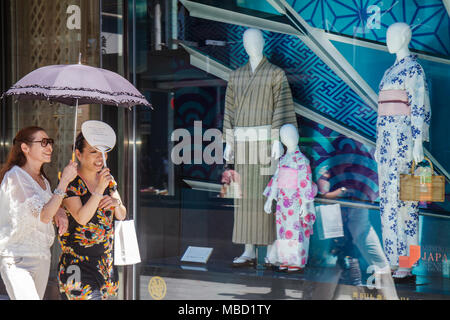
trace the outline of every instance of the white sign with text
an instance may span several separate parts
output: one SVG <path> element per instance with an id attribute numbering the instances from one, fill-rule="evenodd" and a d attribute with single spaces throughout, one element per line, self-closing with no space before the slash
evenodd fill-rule
<path id="1" fill-rule="evenodd" d="M 203 263 L 207 263 L 208 260 L 213 250 L 213 248 L 201 247 L 189 246 L 181 259 L 181 261 L 188 262 Z"/>

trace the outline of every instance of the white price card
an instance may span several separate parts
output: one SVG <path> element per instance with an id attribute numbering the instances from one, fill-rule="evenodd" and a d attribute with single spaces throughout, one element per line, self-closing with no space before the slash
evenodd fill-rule
<path id="1" fill-rule="evenodd" d="M 189 246 L 180 261 L 189 262 L 202 263 L 206 263 L 208 260 L 213 250 L 213 248 L 201 247 Z"/>

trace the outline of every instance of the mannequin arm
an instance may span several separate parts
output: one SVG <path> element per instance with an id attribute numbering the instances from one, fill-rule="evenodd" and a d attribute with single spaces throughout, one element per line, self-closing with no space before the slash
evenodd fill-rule
<path id="1" fill-rule="evenodd" d="M 276 140 L 275 140 L 272 145 L 272 147 L 271 156 L 276 159 L 279 159 L 283 153 L 284 149 L 280 141 Z"/>
<path id="2" fill-rule="evenodd" d="M 229 162 L 232 160 L 233 156 L 233 151 L 231 146 L 228 142 L 225 147 L 224 154 L 224 156 L 223 156 L 226 161 Z"/>
<path id="3" fill-rule="evenodd" d="M 233 78 L 230 74 L 230 79 L 229 79 L 226 91 L 225 104 L 224 118 L 223 123 L 223 137 L 226 144 L 223 157 L 227 162 L 231 161 L 233 156 L 232 154 L 233 152 L 234 133 L 233 131 L 234 123 L 235 103 L 233 85 Z"/>
<path id="4" fill-rule="evenodd" d="M 423 161 L 424 158 L 423 147 L 422 143 L 418 141 L 415 141 L 413 149 L 413 158 L 416 164 L 417 164 Z"/>
<path id="5" fill-rule="evenodd" d="M 298 128 L 295 110 L 291 91 L 288 80 L 283 70 L 279 69 L 276 73 L 272 83 L 273 89 L 273 96 L 274 102 L 272 120 L 272 129 L 277 129 L 281 128 L 285 124 L 293 124 L 297 128 Z"/>
<path id="6" fill-rule="evenodd" d="M 424 140 L 428 140 L 428 125 L 430 116 L 428 92 L 426 86 L 425 77 L 423 69 L 420 66 L 409 73 L 406 82 L 406 86 L 408 94 L 409 103 L 411 107 L 411 130 L 413 141 L 413 158 L 417 164 L 424 159 L 423 148 L 422 144 Z"/>
<path id="7" fill-rule="evenodd" d="M 304 218 L 311 210 L 311 204 L 314 208 L 313 201 L 309 201 L 311 202 L 303 202 L 301 206 L 300 213 L 300 218 Z"/>
<path id="8" fill-rule="evenodd" d="M 267 197 L 268 198 L 265 203 L 264 207 L 264 211 L 269 214 L 271 214 L 272 202 L 272 201 L 276 199 L 278 195 L 278 183 L 279 163 L 278 166 L 273 176 L 269 182 L 263 193 L 263 195 Z"/>
<path id="9" fill-rule="evenodd" d="M 314 201 L 308 201 L 310 202 L 303 203 L 301 207 L 300 216 L 300 217 L 307 225 L 312 226 L 314 223 L 316 218 L 315 217 L 315 210 Z"/>
<path id="10" fill-rule="evenodd" d="M 265 203 L 264 207 L 264 211 L 268 214 L 271 214 L 272 213 L 271 208 L 272 210 L 272 203 L 274 199 L 272 198 L 268 198 Z"/>

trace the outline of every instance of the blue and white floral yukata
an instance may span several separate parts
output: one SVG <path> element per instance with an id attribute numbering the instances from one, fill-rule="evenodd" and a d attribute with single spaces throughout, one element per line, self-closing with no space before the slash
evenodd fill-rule
<path id="1" fill-rule="evenodd" d="M 407 108 L 408 114 L 397 111 L 402 109 L 394 106 L 398 101 L 391 100 L 394 104 L 384 108 L 383 115 L 380 110 L 381 103 L 379 99 L 377 125 L 377 135 L 375 157 L 378 164 L 379 191 L 380 197 L 380 211 L 382 226 L 382 234 L 384 250 L 391 266 L 395 268 L 399 265 L 399 256 L 408 256 L 410 245 L 418 245 L 418 202 L 408 201 L 400 201 L 399 196 L 399 180 L 400 174 L 409 174 L 412 163 L 414 143 L 420 144 L 424 141 L 429 141 L 429 128 L 431 116 L 431 110 L 424 71 L 414 55 L 410 55 L 398 61 L 386 71 L 379 86 L 380 96 L 388 91 L 399 92 L 403 94 L 406 100 L 403 106 Z M 388 110 L 391 106 L 395 107 Z"/>

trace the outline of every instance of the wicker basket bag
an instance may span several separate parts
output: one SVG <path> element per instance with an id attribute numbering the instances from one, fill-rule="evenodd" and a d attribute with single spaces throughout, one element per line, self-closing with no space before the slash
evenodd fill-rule
<path id="1" fill-rule="evenodd" d="M 400 174 L 400 200 L 405 201 L 416 201 L 439 202 L 444 202 L 445 198 L 445 180 L 444 176 L 433 175 L 433 164 L 426 156 L 425 159 L 430 165 L 431 171 L 431 175 L 426 176 L 414 175 L 416 165 L 414 159 L 413 161 L 410 174 Z"/>

